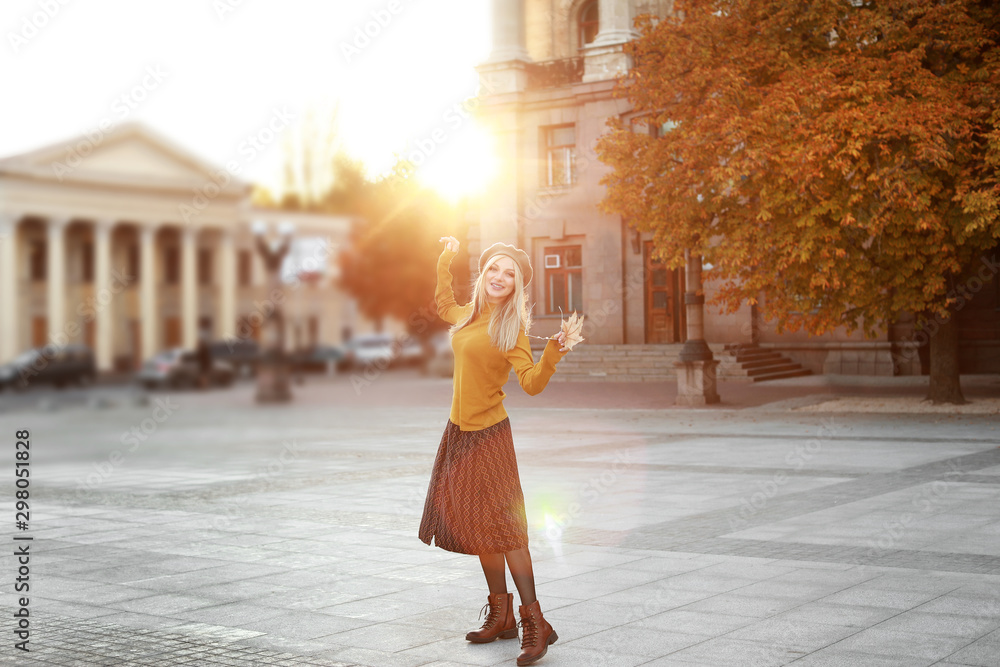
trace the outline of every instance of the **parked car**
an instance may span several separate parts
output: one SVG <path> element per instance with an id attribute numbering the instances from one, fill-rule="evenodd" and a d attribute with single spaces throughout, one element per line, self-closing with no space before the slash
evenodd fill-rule
<path id="1" fill-rule="evenodd" d="M 419 340 L 411 336 L 401 338 L 398 344 L 399 350 L 396 356 L 395 361 L 400 364 L 415 366 L 422 365 L 428 356 L 423 346 Z"/>
<path id="2" fill-rule="evenodd" d="M 345 355 L 344 351 L 339 347 L 328 345 L 318 345 L 289 354 L 292 370 L 298 372 L 325 372 L 338 366 Z"/>
<path id="3" fill-rule="evenodd" d="M 180 348 L 173 348 L 160 353 L 144 363 L 142 367 L 136 374 L 135 380 L 147 388 L 162 387 L 170 387 L 177 388 L 198 386 L 200 373 L 197 352 L 184 350 Z M 208 376 L 208 386 L 229 386 L 235 377 L 233 367 L 229 363 L 213 359 Z"/>
<path id="4" fill-rule="evenodd" d="M 247 376 L 254 375 L 261 356 L 260 346 L 256 340 L 247 338 L 233 338 L 215 341 L 209 344 L 210 351 L 213 359 L 230 364 L 236 373 L 240 376 Z"/>
<path id="5" fill-rule="evenodd" d="M 89 347 L 79 344 L 71 344 L 61 347 L 49 346 L 34 348 L 23 353 L 10 362 L 0 366 L 0 389 L 8 387 L 19 390 L 38 384 L 50 384 L 60 387 L 73 383 L 85 386 L 93 383 L 96 378 L 96 365 L 93 351 Z"/>
<path id="6" fill-rule="evenodd" d="M 345 344 L 345 354 L 341 364 L 341 368 L 361 368 L 373 365 L 377 366 L 388 367 L 391 363 L 393 356 L 393 337 L 388 334 L 377 333 L 354 337 Z"/>
<path id="7" fill-rule="evenodd" d="M 418 340 L 409 336 L 395 337 L 386 333 L 374 333 L 355 337 L 346 343 L 344 351 L 344 356 L 340 363 L 340 368 L 360 368 L 370 366 L 388 367 L 398 365 L 414 365 L 422 363 L 425 357 L 424 349 Z"/>

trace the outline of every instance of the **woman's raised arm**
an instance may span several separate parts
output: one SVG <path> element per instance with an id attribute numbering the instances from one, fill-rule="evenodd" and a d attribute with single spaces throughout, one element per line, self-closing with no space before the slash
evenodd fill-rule
<path id="1" fill-rule="evenodd" d="M 458 305 L 455 299 L 452 285 L 453 279 L 450 269 L 451 261 L 457 253 L 459 248 L 459 241 L 453 237 L 443 237 L 439 239 L 446 244 L 444 249 L 439 257 L 437 267 L 437 284 L 435 294 L 435 301 L 438 313 L 441 318 L 450 324 L 455 324 L 461 317 L 463 313 L 463 307 Z"/>

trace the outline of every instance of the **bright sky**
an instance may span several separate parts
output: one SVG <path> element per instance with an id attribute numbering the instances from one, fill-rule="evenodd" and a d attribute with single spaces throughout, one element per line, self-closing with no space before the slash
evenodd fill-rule
<path id="1" fill-rule="evenodd" d="M 280 127 L 290 113 L 300 123 L 310 111 L 324 115 L 339 108 L 339 129 L 346 148 L 377 174 L 390 167 L 394 152 L 423 163 L 420 177 L 451 195 L 474 188 L 489 176 L 486 136 L 458 110 L 463 100 L 475 94 L 478 79 L 473 66 L 486 59 L 491 44 L 488 0 L 94 0 L 4 0 L 0 8 L 0 89 L 5 93 L 0 112 L 0 158 L 94 131 L 104 119 L 144 123 L 201 157 L 220 166 L 235 158 L 245 162 L 244 178 L 270 187 L 280 184 L 282 139 L 273 140 L 251 159 L 244 143 L 267 127 Z"/>

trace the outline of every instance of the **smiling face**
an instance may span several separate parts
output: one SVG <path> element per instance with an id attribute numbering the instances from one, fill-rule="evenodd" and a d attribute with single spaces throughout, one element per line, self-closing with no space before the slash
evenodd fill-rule
<path id="1" fill-rule="evenodd" d="M 495 256 L 487 264 L 484 279 L 484 286 L 489 302 L 495 304 L 503 302 L 513 291 L 515 287 L 515 263 L 512 258 L 505 256 Z"/>

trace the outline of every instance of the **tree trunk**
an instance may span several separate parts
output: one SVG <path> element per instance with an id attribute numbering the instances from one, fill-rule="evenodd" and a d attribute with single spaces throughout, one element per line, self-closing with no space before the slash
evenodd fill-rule
<path id="1" fill-rule="evenodd" d="M 930 360 L 929 392 L 927 398 L 934 404 L 948 403 L 959 404 L 966 403 L 960 387 L 958 359 L 958 326 L 953 312 L 939 327 L 929 340 Z"/>

